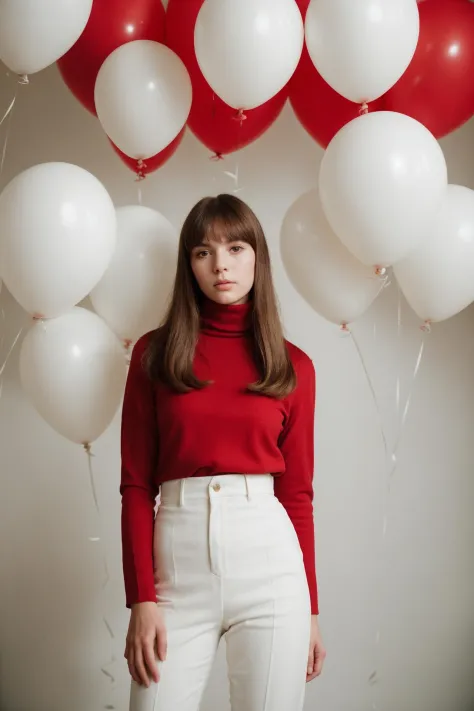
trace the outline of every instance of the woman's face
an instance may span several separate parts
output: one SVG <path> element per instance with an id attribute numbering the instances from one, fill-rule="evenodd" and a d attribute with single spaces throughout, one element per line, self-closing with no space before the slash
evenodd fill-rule
<path id="1" fill-rule="evenodd" d="M 230 305 L 246 303 L 250 291 L 254 284 L 255 268 L 255 253 L 250 244 L 241 241 L 229 242 L 225 239 L 220 240 L 210 239 L 204 244 L 194 247 L 191 253 L 191 267 L 198 284 L 203 293 L 210 299 L 218 303 Z"/>

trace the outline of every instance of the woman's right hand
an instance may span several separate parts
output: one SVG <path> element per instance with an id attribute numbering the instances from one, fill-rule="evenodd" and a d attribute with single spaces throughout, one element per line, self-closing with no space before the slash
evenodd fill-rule
<path id="1" fill-rule="evenodd" d="M 151 601 L 132 604 L 131 614 L 124 655 L 127 660 L 130 674 L 135 681 L 148 687 L 151 682 L 148 673 L 155 682 L 159 682 L 159 675 L 156 657 L 155 649 L 160 660 L 165 661 L 167 652 L 167 637 L 163 614 L 157 604 Z"/>

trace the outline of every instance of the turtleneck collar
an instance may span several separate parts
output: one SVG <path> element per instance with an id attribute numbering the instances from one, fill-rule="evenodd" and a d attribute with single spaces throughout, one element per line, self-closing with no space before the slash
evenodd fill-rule
<path id="1" fill-rule="evenodd" d="M 201 305 L 201 332 L 209 335 L 225 337 L 240 337 L 246 335 L 249 331 L 251 327 L 252 313 L 252 301 L 237 305 L 227 305 L 217 303 L 205 297 Z"/>

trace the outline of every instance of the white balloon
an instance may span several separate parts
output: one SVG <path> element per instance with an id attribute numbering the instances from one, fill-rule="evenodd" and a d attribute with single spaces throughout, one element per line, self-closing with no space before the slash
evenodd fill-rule
<path id="1" fill-rule="evenodd" d="M 282 226 L 280 244 L 283 262 L 288 275 L 294 287 L 313 309 L 329 321 L 342 325 L 353 322 L 367 310 L 381 290 L 381 280 L 375 276 L 372 270 L 358 261 L 341 243 L 327 222 L 316 190 L 311 190 L 300 197 L 292 204 L 285 216 Z"/>
<path id="2" fill-rule="evenodd" d="M 329 85 L 346 98 L 358 103 L 371 101 L 381 96 L 395 84 L 407 68 L 415 52 L 419 34 L 419 15 L 416 0 L 311 0 L 306 14 L 305 25 L 306 43 L 310 57 L 319 72 Z"/>
<path id="3" fill-rule="evenodd" d="M 51 318 L 67 311 L 85 297 L 101 278 L 114 252 L 116 241 L 116 218 L 114 205 L 106 189 L 94 175 L 75 165 L 64 163 L 44 163 L 32 167 L 17 175 L 6 187 L 0 196 L 0 262 L 4 283 L 23 308 L 31 314 Z"/>
<path id="4" fill-rule="evenodd" d="M 147 207 L 134 205 L 118 208 L 117 213 L 117 248 L 110 264 L 102 279 L 92 291 L 90 297 L 95 310 L 106 321 L 113 331 L 125 341 L 135 342 L 139 337 L 158 326 L 164 313 L 175 276 L 177 256 L 177 239 L 176 230 L 167 219 L 158 212 Z"/>
<path id="5" fill-rule="evenodd" d="M 168 146 L 179 133 L 187 121 L 192 101 L 192 86 L 186 67 L 178 56 L 165 45 L 147 40 L 138 40 L 124 44 L 110 54 L 101 67 L 95 85 L 95 103 L 98 117 L 109 138 L 128 156 L 138 159 L 145 159 L 155 155 Z"/>
<path id="6" fill-rule="evenodd" d="M 252 109 L 264 103 L 278 93 L 290 79 L 295 70 L 301 55 L 304 41 L 304 29 L 300 11 L 294 0 L 205 0 L 198 15 L 195 27 L 195 50 L 198 63 L 204 76 L 217 95 L 230 106 L 237 109 Z"/>
<path id="7" fill-rule="evenodd" d="M 20 378 L 24 390 L 38 412 L 55 430 L 68 439 L 79 444 L 91 443 L 99 437 L 110 424 L 119 406 L 125 385 L 127 370 L 123 348 L 116 337 L 98 315 L 82 308 L 76 307 L 69 312 L 57 318 L 43 322 L 39 321 L 33 324 L 23 340 L 20 355 Z"/>
<path id="8" fill-rule="evenodd" d="M 395 276 L 407 300 L 419 317 L 425 321 L 437 322 L 447 319 L 458 313 L 474 301 L 474 191 L 463 186 L 449 185 L 446 196 L 441 205 L 429 235 L 422 245 L 394 267 Z"/>
<path id="9" fill-rule="evenodd" d="M 86 27 L 92 8 L 92 0 L 30 0 L 0 0 L 0 59 L 14 72 L 20 75 L 33 74 L 54 63 L 74 45 Z"/>
<path id="10" fill-rule="evenodd" d="M 393 112 L 374 112 L 358 117 L 344 126 L 331 141 L 322 159 L 319 178 L 321 200 L 327 219 L 342 242 L 363 263 L 374 266 L 389 266 L 402 259 L 422 241 L 447 188 L 447 167 L 441 148 L 431 133 L 420 123 L 405 115 Z"/>

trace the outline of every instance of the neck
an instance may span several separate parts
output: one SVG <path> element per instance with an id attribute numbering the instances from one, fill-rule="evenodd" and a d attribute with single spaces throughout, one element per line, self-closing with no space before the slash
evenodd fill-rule
<path id="1" fill-rule="evenodd" d="M 250 300 L 245 303 L 229 305 L 218 303 L 204 297 L 201 307 L 201 332 L 210 335 L 225 337 L 240 337 L 246 335 L 250 332 L 252 321 L 253 304 Z"/>

